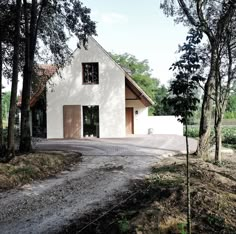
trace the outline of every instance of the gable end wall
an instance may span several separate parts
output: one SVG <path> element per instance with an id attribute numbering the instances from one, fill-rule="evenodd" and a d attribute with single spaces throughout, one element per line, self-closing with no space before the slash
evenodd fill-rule
<path id="1" fill-rule="evenodd" d="M 77 49 L 74 54 L 71 64 L 65 66 L 61 72 L 62 78 L 60 78 L 56 73 L 51 79 L 52 86 L 47 84 L 47 138 L 63 138 L 63 105 L 79 105 L 84 106 L 95 105 L 99 105 L 99 123 L 100 137 L 104 138 L 109 137 L 125 137 L 125 74 L 105 52 L 97 43 L 94 39 L 90 38 L 88 44 L 88 51 L 83 48 L 81 50 Z M 87 62 L 99 62 L 99 85 L 82 85 L 82 64 Z"/>

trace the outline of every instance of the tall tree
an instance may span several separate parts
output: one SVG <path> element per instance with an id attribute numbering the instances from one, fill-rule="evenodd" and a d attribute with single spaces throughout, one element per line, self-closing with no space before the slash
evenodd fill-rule
<path id="1" fill-rule="evenodd" d="M 236 64 L 235 66 L 236 58 L 236 51 L 235 42 L 236 38 L 235 27 L 234 22 L 231 22 L 226 30 L 225 37 L 222 41 L 220 47 L 219 53 L 218 68 L 217 74 L 215 80 L 215 93 L 214 97 L 215 101 L 215 121 L 214 125 L 215 133 L 215 161 L 221 163 L 221 146 L 222 142 L 221 135 L 221 128 L 223 117 L 232 88 L 233 84 L 236 80 Z"/>
<path id="2" fill-rule="evenodd" d="M 174 0 L 164 0 L 161 5 L 161 7 L 167 15 L 175 15 L 178 22 L 184 22 L 190 25 L 195 27 L 206 35 L 208 39 L 210 46 L 210 52 L 211 56 L 209 73 L 204 89 L 204 94 L 202 106 L 199 135 L 198 154 L 200 156 L 204 159 L 208 158 L 210 127 L 212 108 L 212 99 L 211 97 L 213 94 L 215 83 L 215 79 L 217 75 L 218 65 L 218 55 L 219 49 L 229 23 L 231 22 L 235 13 L 235 1 L 228 0 L 212 1 L 197 0 L 193 1 L 187 0 L 177 0 L 177 7 Z"/>
<path id="3" fill-rule="evenodd" d="M 171 68 L 173 71 L 177 70 L 177 73 L 175 79 L 171 81 L 170 85 L 169 96 L 167 99 L 168 103 L 173 106 L 174 114 L 178 117 L 181 122 L 185 124 L 186 132 L 186 163 L 187 197 L 187 233 L 190 234 L 191 232 L 191 208 L 190 185 L 189 155 L 188 132 L 188 119 L 192 116 L 194 111 L 197 110 L 199 101 L 197 93 L 200 81 L 201 83 L 204 79 L 196 73 L 200 67 L 200 58 L 196 51 L 196 45 L 201 41 L 202 37 L 202 33 L 198 31 L 191 29 L 187 37 L 187 41 L 181 48 L 180 52 L 184 52 L 180 58 L 180 60 L 173 64 Z"/>
<path id="4" fill-rule="evenodd" d="M 0 152 L 1 152 L 0 154 L 2 154 L 3 140 L 3 129 L 2 112 L 2 79 L 3 63 L 3 58 L 2 45 L 2 41 L 1 37 L 2 33 L 2 27 L 1 18 L 0 21 Z"/>
<path id="5" fill-rule="evenodd" d="M 6 6 L 6 3 L 2 2 L 4 3 L 0 3 L 0 153 L 2 157 L 3 155 L 3 151 L 2 153 L 3 145 L 3 130 L 2 113 L 2 88 L 3 70 L 4 56 L 4 52 L 3 45 L 6 35 L 5 31 L 6 15 L 3 10 Z"/>
<path id="6" fill-rule="evenodd" d="M 16 106 L 17 90 L 18 82 L 19 64 L 20 44 L 20 33 L 21 13 L 21 0 L 17 0 L 16 2 L 15 9 L 15 17 L 14 38 L 14 44 L 13 42 L 14 51 L 12 61 L 13 59 L 12 65 L 13 63 L 12 72 L 12 78 L 11 95 L 10 108 L 9 112 L 8 129 L 8 150 L 11 155 L 9 158 L 11 158 L 15 153 L 15 142 L 14 138 L 15 130 L 14 132 L 15 118 Z"/>
<path id="7" fill-rule="evenodd" d="M 40 52 L 37 47 L 37 43 L 42 43 L 47 48 L 48 48 L 52 57 L 51 62 L 55 63 L 56 66 L 61 66 L 69 59 L 71 52 L 67 44 L 70 37 L 74 36 L 85 46 L 88 36 L 96 33 L 95 28 L 95 23 L 90 18 L 90 9 L 83 7 L 81 2 L 78 0 L 61 0 L 57 1 L 49 0 L 32 0 L 30 4 L 27 0 L 24 0 L 24 21 L 25 43 L 25 63 L 23 73 L 23 84 L 21 113 L 21 127 L 20 150 L 22 152 L 29 152 L 31 148 L 30 119 L 29 120 L 30 106 L 29 107 L 30 99 L 32 76 L 35 63 L 35 56 L 37 55 L 41 58 Z"/>

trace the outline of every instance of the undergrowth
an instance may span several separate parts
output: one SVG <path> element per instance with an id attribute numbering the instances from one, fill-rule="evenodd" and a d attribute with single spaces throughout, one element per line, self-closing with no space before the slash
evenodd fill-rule
<path id="1" fill-rule="evenodd" d="M 8 163 L 0 163 L 0 191 L 9 189 L 26 184 L 38 179 L 43 179 L 52 176 L 61 171 L 65 169 L 72 164 L 77 162 L 81 159 L 76 155 L 66 155 L 58 153 L 32 153 L 32 154 L 17 156 L 12 160 Z"/>

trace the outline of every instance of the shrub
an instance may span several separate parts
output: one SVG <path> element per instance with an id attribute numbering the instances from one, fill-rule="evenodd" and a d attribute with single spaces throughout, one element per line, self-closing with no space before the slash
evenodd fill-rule
<path id="1" fill-rule="evenodd" d="M 224 127 L 222 130 L 222 142 L 225 144 L 231 144 L 236 145 L 236 127 Z"/>
<path id="2" fill-rule="evenodd" d="M 222 142 L 223 144 L 234 145 L 236 146 L 236 127 L 223 127 L 222 130 Z M 188 129 L 188 136 L 193 138 L 197 138 L 199 133 L 199 129 L 198 126 L 190 126 Z M 211 131 L 211 136 L 214 137 L 214 128 L 212 128 Z M 186 134 L 184 131 L 184 135 Z"/>
<path id="3" fill-rule="evenodd" d="M 190 127 L 189 125 L 188 130 L 188 136 L 193 138 L 197 138 L 199 135 L 199 127 L 197 126 L 192 126 Z M 184 130 L 184 135 L 186 135 L 185 128 Z"/>
<path id="4" fill-rule="evenodd" d="M 236 112 L 225 112 L 224 114 L 224 118 L 227 119 L 236 119 Z"/>

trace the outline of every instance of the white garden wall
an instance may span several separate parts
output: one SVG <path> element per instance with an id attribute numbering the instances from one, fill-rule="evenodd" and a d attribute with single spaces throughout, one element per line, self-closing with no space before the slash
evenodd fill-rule
<path id="1" fill-rule="evenodd" d="M 152 134 L 168 134 L 183 135 L 183 125 L 179 122 L 175 116 L 148 116 L 148 107 L 145 107 L 140 100 L 126 100 L 126 107 L 133 107 L 134 109 L 134 134 L 147 134 L 152 131 Z"/>
<path id="2" fill-rule="evenodd" d="M 146 125 L 147 131 L 148 133 L 148 129 L 152 129 L 153 130 L 153 134 L 168 134 L 183 135 L 183 124 L 179 122 L 175 116 L 148 116 L 147 119 Z"/>

